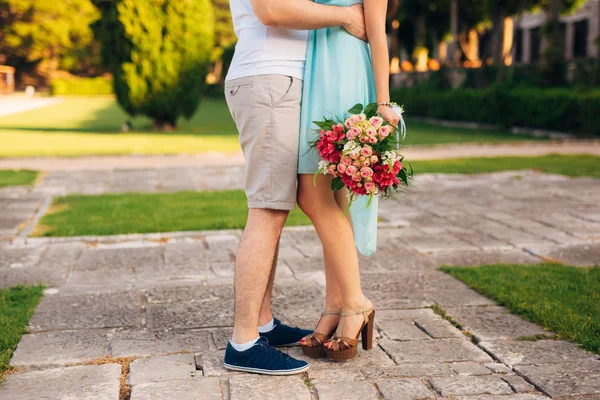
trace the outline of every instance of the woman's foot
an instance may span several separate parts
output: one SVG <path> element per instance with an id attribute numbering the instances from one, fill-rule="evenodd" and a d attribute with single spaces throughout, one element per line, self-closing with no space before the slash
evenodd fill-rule
<path id="1" fill-rule="evenodd" d="M 323 347 L 324 343 L 332 337 L 336 330 L 340 319 L 341 310 L 337 310 L 333 311 L 326 311 L 321 314 L 321 317 L 313 334 L 307 336 L 300 341 L 300 345 L 306 355 L 312 358 L 322 358 L 326 356 Z"/>
<path id="2" fill-rule="evenodd" d="M 346 360 L 352 358 L 356 355 L 358 340 L 362 332 L 363 349 L 370 350 L 372 346 L 374 322 L 374 311 L 373 304 L 369 299 L 364 298 L 362 307 L 351 309 L 343 309 L 342 317 L 337 331 L 334 337 L 325 343 L 324 347 L 328 357 L 337 360 Z"/>

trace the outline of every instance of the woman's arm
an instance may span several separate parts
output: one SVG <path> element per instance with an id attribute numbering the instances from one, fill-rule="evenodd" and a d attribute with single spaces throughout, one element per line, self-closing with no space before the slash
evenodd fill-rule
<path id="1" fill-rule="evenodd" d="M 373 69 L 374 73 L 377 103 L 390 102 L 389 78 L 390 72 L 390 62 L 388 45 L 386 31 L 386 17 L 388 4 L 388 0 L 364 0 L 364 7 L 367 37 L 371 48 Z M 385 120 L 395 125 L 400 121 L 398 115 L 389 106 L 380 106 L 377 111 L 383 116 Z"/>
<path id="2" fill-rule="evenodd" d="M 364 40 L 366 39 L 363 9 L 362 5 L 355 5 L 350 7 L 346 7 L 325 5 L 306 0 L 251 0 L 252 7 L 256 15 L 263 25 L 281 28 L 299 30 L 312 30 L 324 28 L 341 26 L 354 36 Z"/>

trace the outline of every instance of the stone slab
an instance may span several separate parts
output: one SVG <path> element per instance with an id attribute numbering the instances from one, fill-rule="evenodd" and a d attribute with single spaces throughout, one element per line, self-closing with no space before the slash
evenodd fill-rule
<path id="1" fill-rule="evenodd" d="M 376 382 L 378 387 L 385 400 L 431 400 L 435 399 L 434 393 L 427 388 L 419 379 L 387 379 Z"/>
<path id="2" fill-rule="evenodd" d="M 379 400 L 375 386 L 371 383 L 365 382 L 341 382 L 339 383 L 317 383 L 315 387 L 319 400 L 337 400 L 341 399 L 348 400 Z"/>
<path id="3" fill-rule="evenodd" d="M 527 365 L 520 365 L 514 368 L 517 372 L 532 382 L 543 391 L 554 398 L 561 398 L 571 396 L 595 395 L 600 399 L 600 360 L 596 359 L 587 359 L 570 363 Z"/>
<path id="4" fill-rule="evenodd" d="M 479 345 L 509 367 L 513 367 L 523 365 L 576 362 L 581 362 L 586 360 L 595 359 L 592 354 L 578 348 L 575 344 L 566 341 L 544 340 L 534 342 L 528 341 L 492 341 L 480 342 Z"/>
<path id="5" fill-rule="evenodd" d="M 130 328 L 141 328 L 141 295 L 135 291 L 128 292 L 85 292 L 81 294 L 59 294 L 51 296 L 45 296 L 40 303 L 30 322 L 31 332 L 37 332 L 51 330 L 74 329 L 113 328 L 117 327 Z"/>
<path id="6" fill-rule="evenodd" d="M 394 366 L 394 363 L 382 349 L 374 345 L 373 349 L 369 351 L 365 351 L 359 346 L 357 355 L 352 361 L 352 368 L 356 369 L 360 369 L 372 367 L 382 368 Z M 304 355 L 299 347 L 294 347 L 292 348 L 281 348 L 280 350 L 290 355 L 295 358 L 309 362 L 311 366 L 311 370 L 324 369 L 330 370 L 335 369 L 343 369 L 347 368 L 346 363 L 335 362 L 325 359 L 312 359 Z M 411 342 L 403 342 L 407 344 Z"/>
<path id="7" fill-rule="evenodd" d="M 331 369 L 327 370 L 323 369 L 313 369 L 309 370 L 308 375 L 309 379 L 314 381 L 314 383 L 340 383 L 349 382 L 364 381 L 365 377 L 359 370 L 353 369 L 349 369 L 353 367 L 348 364 L 348 368 L 344 369 Z"/>
<path id="8" fill-rule="evenodd" d="M 415 321 L 416 325 L 422 330 L 426 332 L 431 337 L 436 339 L 449 338 L 463 338 L 463 333 L 455 327 L 448 321 L 440 318 L 434 319 L 424 319 L 422 318 Z"/>
<path id="9" fill-rule="evenodd" d="M 178 354 L 172 355 L 137 359 L 131 363 L 129 377 L 128 381 L 130 385 L 135 385 L 145 383 L 164 382 L 182 380 L 188 380 L 196 376 L 196 366 L 193 354 Z"/>
<path id="10" fill-rule="evenodd" d="M 513 390 L 517 393 L 528 393 L 537 392 L 534 386 L 530 384 L 521 377 L 517 375 L 508 375 L 501 378 L 508 383 Z"/>
<path id="11" fill-rule="evenodd" d="M 388 339 L 380 339 L 380 345 L 391 357 L 398 364 L 440 363 L 460 362 L 463 361 L 492 362 L 491 357 L 466 339 L 440 339 L 424 341 L 419 341 L 418 346 L 411 342 L 402 342 L 392 341 Z"/>
<path id="12" fill-rule="evenodd" d="M 451 376 L 455 375 L 454 371 L 446 364 L 403 364 L 393 367 L 370 367 L 362 369 L 363 375 L 368 379 L 409 378 L 418 378 L 438 376 Z"/>
<path id="13" fill-rule="evenodd" d="M 467 252 L 452 252 L 436 253 L 433 258 L 438 266 L 476 266 L 501 263 L 506 264 L 535 264 L 542 261 L 538 258 L 533 256 L 523 251 L 515 249 L 501 249 L 494 250 Z"/>
<path id="14" fill-rule="evenodd" d="M 468 396 L 460 396 L 455 398 L 458 400 L 548 400 L 549 398 L 545 396 L 536 394 L 515 394 L 509 395 L 504 396 L 500 395 L 487 395 L 474 397 Z M 595 400 L 594 398 L 589 400 Z"/>
<path id="15" fill-rule="evenodd" d="M 0 397 L 4 399 L 17 400 L 46 399 L 107 400 L 114 400 L 119 398 L 121 366 L 117 364 L 106 364 L 104 365 L 80 366 L 45 370 L 9 375 L 4 384 L 0 388 Z"/>
<path id="16" fill-rule="evenodd" d="M 427 340 L 431 337 L 417 327 L 412 321 L 404 320 L 384 320 L 382 321 L 377 321 L 377 325 L 382 335 L 392 340 L 402 341 L 421 340 Z"/>
<path id="17" fill-rule="evenodd" d="M 482 364 L 475 363 L 469 362 L 464 363 L 454 363 L 449 366 L 453 369 L 456 374 L 462 376 L 475 376 L 490 375 L 492 372 Z"/>
<path id="18" fill-rule="evenodd" d="M 109 334 L 111 354 L 114 357 L 145 357 L 163 355 L 171 353 L 183 352 L 194 353 L 206 351 L 210 349 L 210 332 L 190 330 L 186 331 L 119 331 Z"/>
<path id="19" fill-rule="evenodd" d="M 131 394 L 131 400 L 189 400 L 192 393 L 195 400 L 223 400 L 221 384 L 218 379 L 202 378 L 195 378 L 193 379 L 164 382 L 140 384 L 133 386 Z"/>
<path id="20" fill-rule="evenodd" d="M 566 265 L 580 266 L 589 267 L 597 265 L 600 265 L 600 241 L 588 241 L 583 243 L 558 246 L 532 246 L 531 249 L 534 253 L 550 259 L 557 260 Z"/>
<path id="21" fill-rule="evenodd" d="M 491 376 L 484 377 L 472 376 L 467 377 L 460 376 L 454 377 L 431 378 L 429 381 L 434 390 L 443 396 L 480 395 L 488 394 L 493 395 L 508 395 L 514 393 L 509 385 L 504 381 L 497 377 Z"/>
<path id="22" fill-rule="evenodd" d="M 537 325 L 524 320 L 518 316 L 510 313 L 506 308 L 498 306 L 491 306 L 487 307 L 468 307 L 446 308 L 447 314 L 463 326 L 467 330 L 471 332 L 475 338 L 481 341 L 495 340 L 498 339 L 505 340 L 516 339 L 523 336 L 544 335 L 551 336 L 554 334 L 545 331 Z"/>
<path id="23" fill-rule="evenodd" d="M 50 367 L 57 367 L 99 359 L 109 355 L 109 348 L 106 330 L 84 330 L 82 331 L 57 331 L 23 335 L 10 362 L 11 366 L 27 370 L 46 369 Z"/>
<path id="24" fill-rule="evenodd" d="M 229 380 L 230 400 L 245 400 L 249 399 L 258 400 L 278 400 L 282 399 L 297 400 L 311 400 L 311 394 L 309 389 L 300 376 L 283 377 L 259 376 L 246 375 L 233 376 Z"/>
<path id="25" fill-rule="evenodd" d="M 213 351 L 200 354 L 195 357 L 196 365 L 197 369 L 202 371 L 202 375 L 205 377 L 224 377 L 243 374 L 243 373 L 228 370 L 224 368 L 224 357 L 225 351 Z"/>

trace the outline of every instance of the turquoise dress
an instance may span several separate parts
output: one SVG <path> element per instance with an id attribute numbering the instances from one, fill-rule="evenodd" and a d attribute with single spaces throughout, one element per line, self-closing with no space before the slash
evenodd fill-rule
<path id="1" fill-rule="evenodd" d="M 334 116 L 343 120 L 348 116 L 347 110 L 359 102 L 365 105 L 375 101 L 376 97 L 370 48 L 367 43 L 350 35 L 341 27 L 316 30 L 310 32 L 308 46 L 303 91 L 299 153 L 299 174 L 314 174 L 317 170 L 320 157 L 316 150 L 310 148 L 310 143 L 317 139 L 318 131 L 312 121 L 322 120 L 326 116 Z M 350 209 L 354 230 L 357 249 L 362 255 L 373 255 L 376 249 L 377 239 L 378 200 L 375 198 L 367 210 L 368 196 L 359 196 Z M 348 6 L 362 2 L 362 0 L 316 0 L 317 3 L 340 6 Z"/>

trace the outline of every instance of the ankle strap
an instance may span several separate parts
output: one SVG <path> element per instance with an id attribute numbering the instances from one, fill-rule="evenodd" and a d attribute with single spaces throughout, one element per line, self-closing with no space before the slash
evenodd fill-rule
<path id="1" fill-rule="evenodd" d="M 321 317 L 327 316 L 330 315 L 342 315 L 341 310 L 337 311 L 325 311 L 321 313 Z"/>

